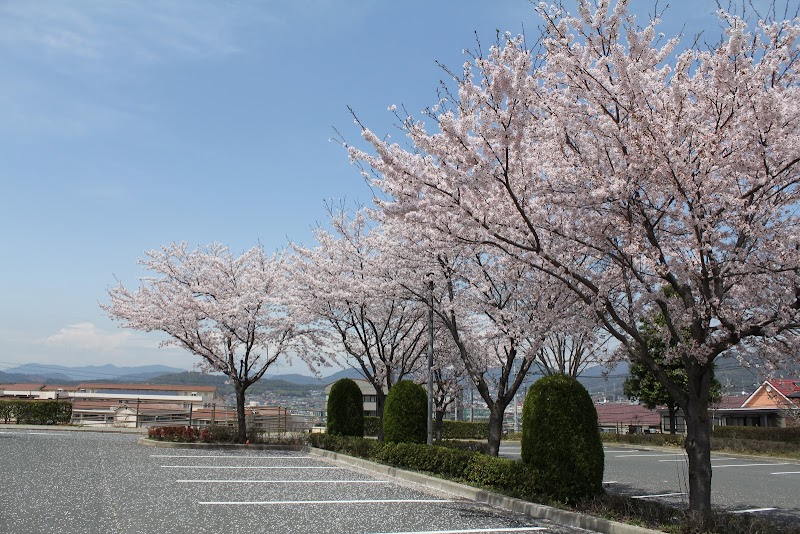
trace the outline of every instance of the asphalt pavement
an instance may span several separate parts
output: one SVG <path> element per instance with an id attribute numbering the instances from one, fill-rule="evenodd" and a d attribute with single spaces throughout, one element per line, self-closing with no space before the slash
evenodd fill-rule
<path id="1" fill-rule="evenodd" d="M 299 452 L 243 449 L 230 450 L 162 449 L 138 445 L 138 435 L 5 428 L 0 430 L 0 533 L 92 533 L 217 532 L 312 533 L 385 533 L 444 534 L 460 532 L 526 532 L 569 533 L 587 532 L 460 498 L 450 494 Z"/>
<path id="2" fill-rule="evenodd" d="M 736 513 L 765 515 L 775 519 L 800 524 L 800 461 L 793 460 L 712 453 L 712 505 Z M 610 492 L 642 499 L 655 499 L 677 505 L 688 505 L 688 464 L 685 452 L 681 449 L 662 447 L 629 447 L 606 443 L 604 487 Z M 515 459 L 520 457 L 520 443 L 509 442 L 501 445 L 500 455 Z"/>

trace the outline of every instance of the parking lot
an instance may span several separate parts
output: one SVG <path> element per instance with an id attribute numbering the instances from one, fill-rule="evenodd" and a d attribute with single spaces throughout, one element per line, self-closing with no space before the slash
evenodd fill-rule
<path id="1" fill-rule="evenodd" d="M 138 436 L 101 433 L 17 430 L 0 428 L 1 532 L 258 532 L 281 533 L 374 533 L 538 532 L 559 533 L 587 532 L 501 510 L 301 453 L 284 451 L 164 449 L 137 445 Z"/>

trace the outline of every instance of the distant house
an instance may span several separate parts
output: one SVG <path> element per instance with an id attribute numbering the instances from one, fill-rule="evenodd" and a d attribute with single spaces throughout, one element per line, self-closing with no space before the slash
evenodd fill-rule
<path id="1" fill-rule="evenodd" d="M 713 426 L 785 427 L 790 426 L 800 426 L 800 379 L 776 379 L 766 380 L 749 396 L 723 396 L 720 401 L 709 408 Z M 677 432 L 685 432 L 685 421 L 679 411 L 677 423 Z M 662 416 L 666 418 L 666 409 L 660 409 Z"/>
<path id="2" fill-rule="evenodd" d="M 42 389 L 45 387 L 45 384 L 39 383 L 17 383 L 15 384 L 6 384 L 0 385 L 0 398 L 4 397 L 19 398 L 40 398 Z"/>
<path id="3" fill-rule="evenodd" d="M 730 426 L 800 426 L 800 379 L 773 379 L 765 381 L 752 395 L 745 400 L 740 409 L 742 415 L 730 417 L 726 424 Z"/>
<path id="4" fill-rule="evenodd" d="M 97 426 L 126 426 L 135 427 L 157 425 L 180 424 L 184 425 L 194 420 L 193 412 L 202 408 L 223 405 L 224 401 L 214 386 L 83 383 L 76 386 L 33 384 L 16 384 L 0 386 L 0 397 L 20 399 L 41 400 L 59 399 L 72 401 L 73 407 L 71 423 L 80 425 Z"/>
<path id="5" fill-rule="evenodd" d="M 162 399 L 166 396 L 181 397 L 192 397 L 192 403 L 199 403 L 206 407 L 224 402 L 216 386 L 178 385 L 145 384 L 83 383 L 78 385 L 74 394 L 69 393 L 66 395 L 84 398 L 149 399 L 155 396 L 154 400 Z"/>
<path id="6" fill-rule="evenodd" d="M 601 403 L 595 405 L 598 416 L 598 422 L 601 432 L 621 434 L 638 433 L 656 433 L 661 432 L 661 417 L 657 411 L 648 409 L 644 405 L 625 403 Z"/>

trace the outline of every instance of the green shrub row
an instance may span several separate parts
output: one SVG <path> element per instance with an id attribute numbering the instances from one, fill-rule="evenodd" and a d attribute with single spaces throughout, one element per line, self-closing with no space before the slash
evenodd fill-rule
<path id="1" fill-rule="evenodd" d="M 600 435 L 602 442 L 634 444 L 638 445 L 669 446 L 684 447 L 685 436 L 681 434 L 625 434 L 601 433 Z"/>
<path id="2" fill-rule="evenodd" d="M 458 421 L 444 420 L 442 427 L 442 439 L 448 440 L 461 439 L 469 439 L 486 440 L 488 437 L 488 422 L 478 422 Z M 380 419 L 376 416 L 364 416 L 364 436 L 377 436 L 380 425 Z"/>
<path id="3" fill-rule="evenodd" d="M 792 443 L 800 445 L 800 427 L 789 427 L 785 428 L 777 427 L 754 427 L 732 426 L 713 427 L 712 437 L 743 440 L 750 440 L 774 442 Z"/>
<path id="4" fill-rule="evenodd" d="M 711 440 L 711 446 L 713 451 L 724 451 L 731 453 L 766 455 L 778 456 L 794 458 L 800 458 L 800 444 L 796 443 L 778 442 L 757 440 L 730 438 L 721 438 L 713 436 Z"/>
<path id="5" fill-rule="evenodd" d="M 542 493 L 541 488 L 536 487 L 536 475 L 532 468 L 518 461 L 488 456 L 480 453 L 456 448 L 407 443 L 381 443 L 374 440 L 323 434 L 310 434 L 309 441 L 312 446 L 363 458 L 396 467 L 426 472 L 485 488 L 518 498 L 531 499 Z"/>
<path id="6" fill-rule="evenodd" d="M 65 424 L 69 424 L 72 414 L 72 404 L 67 401 L 45 400 L 19 400 L 5 401 L 0 401 L 0 420 L 7 424 L 13 420 L 18 424 L 37 424 L 42 425 Z"/>
<path id="7" fill-rule="evenodd" d="M 488 439 L 488 422 L 449 421 L 445 420 L 442 427 L 442 439 L 476 439 L 483 440 Z"/>
<path id="8" fill-rule="evenodd" d="M 792 441 L 766 441 L 758 434 L 758 430 L 741 432 L 735 431 L 730 434 L 746 436 L 748 438 L 727 437 L 725 432 L 720 432 L 715 428 L 712 435 L 712 450 L 734 453 L 784 456 L 795 458 L 800 458 L 800 443 Z M 685 436 L 680 434 L 673 435 L 667 434 L 614 434 L 602 433 L 601 438 L 604 442 L 615 443 L 623 443 L 637 445 L 684 447 Z M 774 433 L 768 432 L 764 435 L 775 437 Z M 784 429 L 778 428 L 774 430 L 786 430 L 793 431 L 796 429 Z"/>

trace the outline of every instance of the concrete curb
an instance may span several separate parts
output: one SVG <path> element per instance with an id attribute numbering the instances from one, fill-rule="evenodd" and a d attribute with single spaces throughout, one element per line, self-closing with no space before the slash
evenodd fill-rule
<path id="1" fill-rule="evenodd" d="M 451 493 L 460 497 L 521 513 L 533 518 L 549 520 L 562 525 L 590 530 L 606 534 L 661 534 L 661 531 L 652 530 L 583 514 L 554 508 L 509 497 L 466 485 L 415 472 L 408 471 L 358 458 L 311 447 L 305 448 L 312 454 L 395 478 L 419 484 L 434 489 Z"/>

